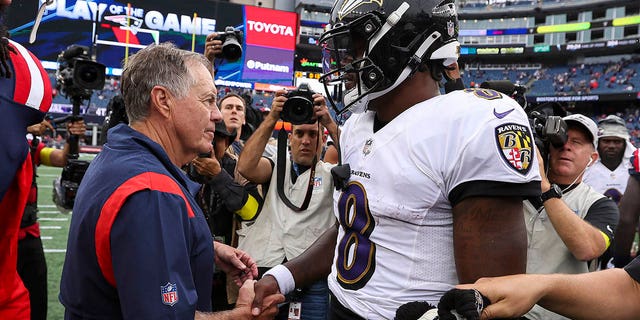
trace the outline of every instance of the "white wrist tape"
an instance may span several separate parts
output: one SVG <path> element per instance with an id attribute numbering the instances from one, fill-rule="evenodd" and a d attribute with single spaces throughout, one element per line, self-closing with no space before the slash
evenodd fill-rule
<path id="1" fill-rule="evenodd" d="M 278 284 L 279 288 L 281 294 L 285 295 L 291 292 L 295 289 L 295 281 L 292 274 L 291 274 L 290 270 L 283 265 L 277 265 L 266 272 L 263 276 L 269 275 L 273 276 L 276 280 Z"/>

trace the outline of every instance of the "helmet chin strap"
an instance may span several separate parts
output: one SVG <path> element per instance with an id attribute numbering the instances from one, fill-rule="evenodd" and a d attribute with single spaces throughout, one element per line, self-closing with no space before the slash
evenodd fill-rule
<path id="1" fill-rule="evenodd" d="M 428 37 L 422 44 L 415 53 L 409 60 L 406 66 L 393 84 L 386 89 L 378 92 L 371 93 L 368 100 L 372 100 L 381 96 L 389 92 L 394 89 L 403 82 L 412 74 L 416 71 L 418 67 L 422 62 L 422 57 L 435 41 L 441 37 L 441 34 L 437 31 L 435 31 L 428 36 Z"/>
<path id="2" fill-rule="evenodd" d="M 403 2 L 398 8 L 398 9 L 391 13 L 386 20 L 384 25 L 380 29 L 380 30 L 372 40 L 369 44 L 368 48 L 368 52 L 371 52 L 386 33 L 394 27 L 404 14 L 410 7 L 410 6 L 407 2 Z"/>
<path id="3" fill-rule="evenodd" d="M 386 89 L 378 92 L 367 93 L 359 99 L 355 101 L 351 101 L 348 103 L 347 99 L 357 99 L 356 93 L 356 88 L 345 94 L 345 105 L 349 106 L 348 109 L 354 113 L 361 113 L 365 111 L 367 107 L 368 101 L 378 98 L 394 89 L 403 82 L 412 74 L 413 74 L 422 61 L 422 57 L 435 41 L 441 37 L 441 34 L 437 31 L 433 31 L 422 44 L 410 59 L 407 65 L 393 84 Z M 366 88 L 360 78 L 359 85 Z"/>
<path id="4" fill-rule="evenodd" d="M 410 7 L 410 6 L 407 2 L 403 2 L 396 10 L 389 15 L 384 24 L 372 39 L 368 45 L 367 52 L 371 52 L 382 38 L 393 28 Z M 343 101 L 349 110 L 353 113 L 361 113 L 366 111 L 368 103 L 370 99 L 367 93 L 359 98 L 359 90 L 353 89 L 345 94 Z M 359 82 L 359 87 L 363 87 L 366 88 L 360 79 Z"/>

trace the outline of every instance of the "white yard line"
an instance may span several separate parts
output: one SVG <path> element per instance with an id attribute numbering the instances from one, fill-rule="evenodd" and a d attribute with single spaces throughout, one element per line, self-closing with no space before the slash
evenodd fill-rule
<path id="1" fill-rule="evenodd" d="M 59 230 L 63 228 L 60 226 L 40 226 L 40 229 L 46 229 Z"/>
<path id="2" fill-rule="evenodd" d="M 44 249 L 44 252 L 47 253 L 66 253 L 66 249 Z"/>
<path id="3" fill-rule="evenodd" d="M 68 221 L 68 218 L 40 218 L 37 220 L 42 221 Z"/>
<path id="4" fill-rule="evenodd" d="M 56 210 L 57 211 L 44 210 L 40 210 L 39 209 L 38 214 L 61 214 L 61 212 Z"/>

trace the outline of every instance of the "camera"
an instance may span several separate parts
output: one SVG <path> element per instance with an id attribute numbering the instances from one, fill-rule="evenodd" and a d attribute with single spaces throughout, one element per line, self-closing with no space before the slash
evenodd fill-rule
<path id="1" fill-rule="evenodd" d="M 282 120 L 296 125 L 301 124 L 312 124 L 315 122 L 313 104 L 313 95 L 315 92 L 310 89 L 307 83 L 303 83 L 295 90 L 291 91 L 286 95 L 287 99 L 283 106 L 283 111 L 279 114 Z"/>
<path id="2" fill-rule="evenodd" d="M 74 121 L 79 119 L 81 101 L 90 99 L 93 91 L 103 89 L 105 82 L 105 66 L 92 60 L 89 55 L 89 47 L 72 44 L 59 54 L 57 61 L 59 65 L 56 74 L 56 87 L 64 96 L 70 98 L 73 105 L 71 117 L 65 117 L 65 121 Z M 89 165 L 89 161 L 78 160 L 79 142 L 79 137 L 73 134 L 68 136 L 69 150 L 67 164 L 63 169 L 61 176 L 53 181 L 53 200 L 62 213 L 72 209 L 79 185 Z"/>
<path id="3" fill-rule="evenodd" d="M 53 200 L 60 212 L 65 213 L 69 212 L 73 207 L 78 188 L 88 167 L 91 162 L 80 160 L 75 160 L 69 159 L 67 164 L 63 169 L 61 176 L 53 180 L 53 189 L 52 196 Z"/>
<path id="4" fill-rule="evenodd" d="M 103 89 L 105 82 L 105 66 L 92 60 L 88 54 L 88 47 L 73 44 L 59 54 L 57 61 L 59 65 L 56 75 L 56 88 L 65 96 L 73 99 L 88 100 L 91 96 L 93 90 L 99 90 Z"/>
<path id="5" fill-rule="evenodd" d="M 567 114 L 558 103 L 546 103 L 534 106 L 528 105 L 525 97 L 526 87 L 519 85 L 515 85 L 509 81 L 505 80 L 489 81 L 483 82 L 480 86 L 481 88 L 492 89 L 507 95 L 512 98 L 523 108 L 527 115 L 532 130 L 534 141 L 543 158 L 547 159 L 549 144 L 557 148 L 561 148 L 567 141 L 567 124 L 562 118 Z"/>
<path id="6" fill-rule="evenodd" d="M 236 61 L 242 56 L 242 44 L 243 32 L 240 30 L 238 30 L 231 26 L 227 26 L 224 32 L 218 34 L 215 40 L 222 40 L 222 52 L 216 55 L 216 58 L 223 58 L 231 62 Z"/>

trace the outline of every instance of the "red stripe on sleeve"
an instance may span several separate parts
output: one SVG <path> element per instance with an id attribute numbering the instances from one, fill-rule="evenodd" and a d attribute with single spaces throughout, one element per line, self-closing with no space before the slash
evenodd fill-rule
<path id="1" fill-rule="evenodd" d="M 118 187 L 111 195 L 104 204 L 97 222 L 95 236 L 96 255 L 101 271 L 107 282 L 116 288 L 116 285 L 112 262 L 110 240 L 110 233 L 114 222 L 122 206 L 128 197 L 136 192 L 143 190 L 151 190 L 178 195 L 182 197 L 186 205 L 189 219 L 195 216 L 195 215 L 189 202 L 186 198 L 182 190 L 174 180 L 168 176 L 153 172 L 147 172 L 131 178 Z"/>
<path id="2" fill-rule="evenodd" d="M 29 53 L 34 61 L 38 67 L 40 73 L 43 80 L 43 89 L 44 91 L 42 100 L 38 109 L 43 112 L 48 112 L 51 106 L 52 102 L 52 86 L 51 81 L 47 73 L 42 66 L 39 59 L 31 52 L 29 50 Z"/>
<path id="3" fill-rule="evenodd" d="M 14 70 L 15 83 L 14 94 L 14 101 L 21 104 L 25 105 L 29 96 L 31 84 L 31 77 L 28 65 L 24 58 L 21 54 L 10 51 L 10 58 L 13 64 Z M 16 52 L 20 52 L 10 43 L 9 45 L 13 47 Z"/>

